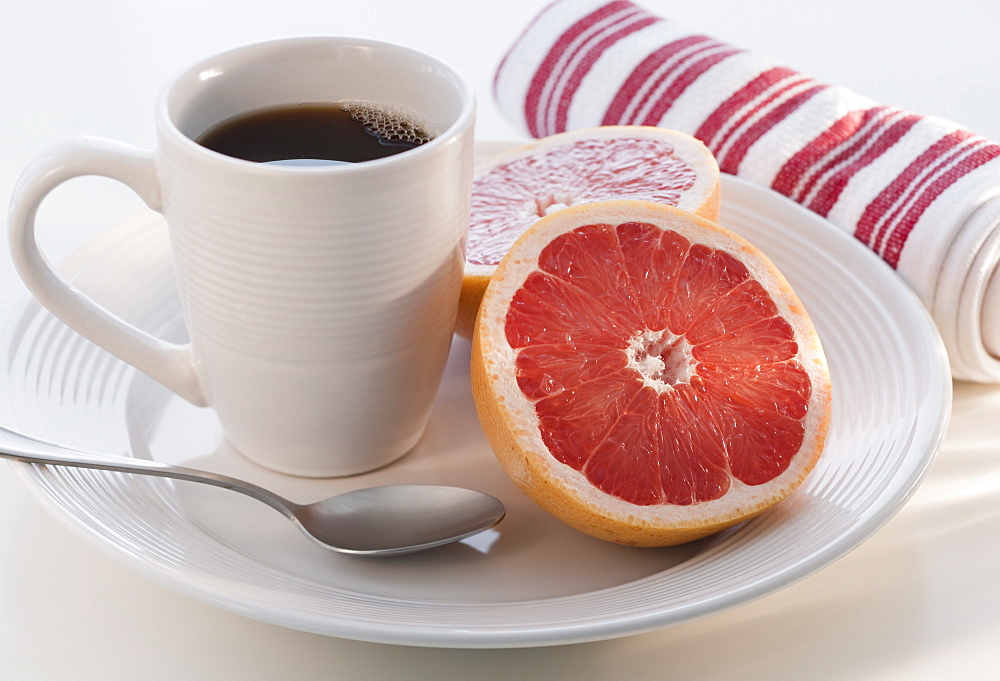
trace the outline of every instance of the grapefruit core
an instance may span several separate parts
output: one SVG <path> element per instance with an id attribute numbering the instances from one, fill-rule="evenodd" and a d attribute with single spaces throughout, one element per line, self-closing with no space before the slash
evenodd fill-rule
<path id="1" fill-rule="evenodd" d="M 602 539 L 628 545 L 659 546 L 691 541 L 747 520 L 785 498 L 813 468 L 824 445 L 830 417 L 830 378 L 820 341 L 803 306 L 780 272 L 760 251 L 739 236 L 704 218 L 661 204 L 628 200 L 594 203 L 561 210 L 541 219 L 520 237 L 504 257 L 485 293 L 473 338 L 471 373 L 474 399 L 485 434 L 505 471 L 530 498 L 572 527 Z"/>
<path id="2" fill-rule="evenodd" d="M 567 132 L 546 137 L 490 158 L 476 168 L 472 190 L 469 234 L 457 332 L 470 337 L 482 295 L 497 265 L 516 238 L 541 217 L 568 206 L 613 199 L 650 200 L 676 206 L 714 220 L 718 216 L 720 197 L 720 172 L 715 158 L 702 142 L 686 134 L 667 129 L 647 126 L 608 126 Z"/>

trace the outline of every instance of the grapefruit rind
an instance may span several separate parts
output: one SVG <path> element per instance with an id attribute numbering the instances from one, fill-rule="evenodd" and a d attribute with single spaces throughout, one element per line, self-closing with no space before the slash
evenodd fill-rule
<path id="1" fill-rule="evenodd" d="M 696 176 L 694 184 L 680 195 L 677 207 L 712 220 L 718 219 L 721 197 L 721 180 L 719 167 L 710 150 L 697 138 L 677 131 L 653 126 L 603 126 L 555 134 L 541 138 L 493 156 L 476 165 L 474 179 L 480 179 L 497 168 L 523 158 L 544 153 L 549 150 L 581 140 L 595 139 L 612 140 L 627 138 L 647 138 L 665 142 L 673 146 L 673 155 L 693 168 Z M 457 333 L 464 337 L 471 337 L 480 303 L 497 265 L 479 264 L 466 261 L 456 326 Z M 604 198 L 630 198 L 625 187 L 617 196 Z M 540 195 L 547 192 L 548 188 L 540 186 L 536 189 Z"/>
<path id="2" fill-rule="evenodd" d="M 570 526 L 603 540 L 634 546 L 666 546 L 699 539 L 755 517 L 789 495 L 815 466 L 825 443 L 830 420 L 831 402 L 830 378 L 822 346 L 807 312 L 779 270 L 754 246 L 735 233 L 699 216 L 662 204 L 629 200 L 595 203 L 567 208 L 541 219 L 518 239 L 496 270 L 485 293 L 473 335 L 471 374 L 474 400 L 485 435 L 499 462 L 515 484 L 541 507 Z M 687 505 L 635 505 L 599 490 L 579 471 L 554 459 L 543 442 L 533 404 L 521 391 L 516 382 L 515 365 L 516 351 L 508 344 L 504 330 L 510 300 L 536 266 L 540 251 L 556 236 L 587 224 L 619 224 L 625 222 L 643 222 L 676 231 L 690 241 L 731 253 L 746 265 L 752 277 L 763 285 L 777 305 L 781 316 L 791 324 L 798 347 L 798 359 L 810 377 L 812 389 L 802 445 L 785 471 L 765 484 L 749 486 L 733 478 L 730 490 L 721 498 Z"/>

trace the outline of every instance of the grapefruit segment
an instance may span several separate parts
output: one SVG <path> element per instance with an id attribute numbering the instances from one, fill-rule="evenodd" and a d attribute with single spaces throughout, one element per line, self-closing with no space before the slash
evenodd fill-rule
<path id="1" fill-rule="evenodd" d="M 623 372 L 600 377 L 576 389 L 565 390 L 558 394 L 538 401 L 535 405 L 535 412 L 538 418 L 540 436 L 555 459 L 578 470 L 588 462 L 594 449 L 608 439 L 608 434 L 627 413 L 630 406 L 640 391 L 640 386 L 627 381 L 627 375 Z"/>
<path id="2" fill-rule="evenodd" d="M 692 343 L 698 344 L 738 330 L 760 320 L 776 317 L 777 310 L 772 300 L 759 282 L 750 280 L 738 285 L 725 294 L 707 304 L 693 316 L 688 326 L 686 335 Z"/>
<path id="3" fill-rule="evenodd" d="M 625 260 L 631 292 L 634 297 L 643 317 L 651 328 L 662 328 L 666 326 L 666 316 L 670 310 L 668 304 L 672 299 L 680 269 L 683 264 L 685 255 L 690 245 L 688 241 L 675 232 L 659 230 L 650 225 L 638 223 L 624 223 L 617 228 L 620 247 Z"/>
<path id="4" fill-rule="evenodd" d="M 627 358 L 620 352 L 605 345 L 559 344 L 555 345 L 534 345 L 523 348 L 516 358 L 516 375 L 519 388 L 530 399 L 543 399 L 626 368 Z"/>
<path id="5" fill-rule="evenodd" d="M 511 313 L 517 319 L 506 330 L 510 343 L 516 347 L 541 343 L 606 343 L 609 337 L 615 338 L 625 334 L 636 324 L 636 318 L 628 311 L 610 309 L 582 289 L 565 280 L 543 272 L 533 272 L 511 302 Z"/>
<path id="6" fill-rule="evenodd" d="M 646 126 L 606 126 L 557 134 L 542 138 L 494 157 L 477 166 L 472 186 L 470 223 L 457 329 L 460 334 L 470 336 L 482 296 L 495 268 L 517 237 L 538 219 L 566 207 L 613 199 L 639 199 L 671 204 L 714 220 L 718 215 L 720 195 L 720 176 L 717 162 L 709 150 L 694 137 L 668 129 Z"/>
<path id="7" fill-rule="evenodd" d="M 692 352 L 696 360 L 709 363 L 718 362 L 755 365 L 786 360 L 795 356 L 798 348 L 795 338 L 795 331 L 787 321 L 780 317 L 771 317 L 756 321 L 748 326 L 731 330 L 720 336 L 695 346 Z"/>
<path id="8" fill-rule="evenodd" d="M 517 240 L 500 263 L 484 296 L 473 339 L 472 372 L 474 398 L 484 431 L 506 472 L 535 501 L 571 526 L 603 539 L 631 545 L 656 546 L 692 540 L 744 521 L 785 498 L 815 465 L 825 440 L 830 411 L 830 382 L 822 347 L 806 312 L 782 275 L 755 247 L 717 224 L 685 211 L 653 202 L 624 200 L 591 203 L 558 211 L 538 221 Z"/>

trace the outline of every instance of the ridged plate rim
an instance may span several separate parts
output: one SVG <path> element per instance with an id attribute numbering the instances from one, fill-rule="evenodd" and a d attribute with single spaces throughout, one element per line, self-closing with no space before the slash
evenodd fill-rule
<path id="1" fill-rule="evenodd" d="M 951 381 L 944 347 L 926 310 L 893 270 L 852 237 L 781 196 L 741 179 L 724 175 L 722 223 L 742 233 L 772 257 L 788 277 L 812 315 L 830 358 L 835 391 L 829 464 L 822 463 L 795 495 L 765 516 L 709 544 L 686 562 L 640 580 L 579 594 L 505 602 L 458 602 L 391 598 L 312 584 L 218 543 L 219 539 L 192 522 L 168 488 L 136 477 L 124 487 L 163 506 L 168 522 L 151 529 L 142 518 L 125 518 L 130 500 L 115 498 L 123 487 L 105 489 L 101 518 L 87 510 L 103 481 L 84 471 L 62 471 L 16 463 L 19 478 L 54 516 L 108 555 L 157 582 L 214 606 L 293 629 L 365 641 L 443 647 L 514 647 L 570 643 L 628 635 L 689 621 L 749 602 L 797 582 L 838 559 L 870 537 L 901 508 L 919 485 L 941 444 L 950 413 Z M 46 361 L 73 369 L 82 381 L 117 382 L 109 404 L 88 404 L 84 394 L 79 405 L 112 422 L 121 415 L 118 393 L 126 391 L 135 372 L 101 353 L 82 358 L 82 342 L 52 321 L 33 301 L 25 301 L 7 326 L 0 345 L 5 357 L 13 357 L 21 343 L 33 342 Z M 78 276 L 107 277 L 107 231 L 91 240 L 74 257 Z M 851 301 L 859 302 L 873 329 L 845 329 L 840 316 Z M 39 427 L 36 418 L 6 413 L 7 425 L 27 429 Z M 162 265 L 168 257 L 161 242 L 147 242 L 147 256 Z M 883 422 L 872 424 L 860 410 L 877 402 Z M 205 564 L 194 570 L 182 554 L 200 550 Z M 7 385 L 23 399 L 33 399 L 31 386 Z M 814 515 L 819 503 L 828 504 L 838 515 Z M 823 269 L 804 262 L 810 254 L 822 260 Z M 842 517 L 843 526 L 830 531 L 827 520 Z M 480 145 L 481 154 L 510 144 Z M 154 218 L 139 215 L 129 219 L 137 225 Z M 3 382 L 13 381 L 8 360 Z M 66 406 L 46 405 L 51 414 Z M 851 484 L 837 485 L 838 474 Z"/>

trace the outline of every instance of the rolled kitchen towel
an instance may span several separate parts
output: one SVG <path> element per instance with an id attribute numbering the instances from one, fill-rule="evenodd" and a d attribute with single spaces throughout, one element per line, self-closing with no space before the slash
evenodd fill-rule
<path id="1" fill-rule="evenodd" d="M 951 122 L 879 104 L 841 87 L 822 83 L 767 58 L 685 29 L 626 0 L 560 0 L 546 7 L 522 33 L 498 67 L 494 93 L 502 113 L 534 137 L 599 125 L 654 125 L 683 131 L 702 140 L 715 154 L 722 170 L 770 187 L 824 217 L 874 250 L 909 283 L 930 311 L 946 344 L 955 378 L 1000 384 L 1000 146 Z"/>

